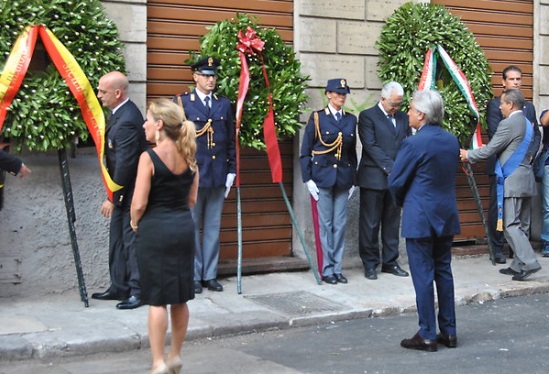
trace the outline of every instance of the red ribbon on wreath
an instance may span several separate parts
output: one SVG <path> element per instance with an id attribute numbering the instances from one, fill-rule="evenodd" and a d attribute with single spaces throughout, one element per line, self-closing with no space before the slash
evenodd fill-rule
<path id="1" fill-rule="evenodd" d="M 241 63 L 240 79 L 236 107 L 236 186 L 240 186 L 240 151 L 239 138 L 244 100 L 248 91 L 250 80 L 250 75 L 246 55 L 257 55 L 261 58 L 263 73 L 266 85 L 269 91 L 268 98 L 269 109 L 263 123 L 263 130 L 266 147 L 271 173 L 273 183 L 282 182 L 282 164 L 275 126 L 272 95 L 270 91 L 270 85 L 262 53 L 265 43 L 257 35 L 256 31 L 248 25 L 245 34 L 241 29 L 237 36 L 239 41 L 237 47 Z"/>

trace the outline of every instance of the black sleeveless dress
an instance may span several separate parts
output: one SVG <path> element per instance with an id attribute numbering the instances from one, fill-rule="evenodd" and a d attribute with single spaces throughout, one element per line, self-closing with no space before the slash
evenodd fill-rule
<path id="1" fill-rule="evenodd" d="M 184 303 L 194 298 L 194 254 L 195 250 L 194 235 L 195 227 L 188 205 L 188 196 L 195 174 L 189 169 L 180 174 L 173 174 L 154 151 L 150 149 L 146 151 L 151 158 L 154 166 L 154 174 L 152 178 L 147 208 L 139 223 L 135 244 L 141 287 L 141 299 L 144 304 L 155 306 Z"/>

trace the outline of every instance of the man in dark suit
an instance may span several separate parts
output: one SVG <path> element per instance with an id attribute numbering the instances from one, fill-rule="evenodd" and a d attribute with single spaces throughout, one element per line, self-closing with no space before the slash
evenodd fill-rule
<path id="1" fill-rule="evenodd" d="M 391 173 L 397 152 L 402 142 L 410 133 L 407 115 L 398 109 L 401 107 L 404 93 L 402 86 L 396 82 L 389 82 L 382 88 L 380 101 L 374 106 L 361 112 L 359 116 L 358 129 L 359 135 L 362 145 L 362 154 L 357 175 L 357 181 L 360 188 L 359 237 L 359 253 L 365 269 L 365 277 L 372 280 L 377 279 L 376 267 L 381 263 L 381 271 L 404 277 L 410 275 L 398 265 L 399 246 L 400 208 L 396 206 L 387 186 L 387 177 Z M 382 243 L 381 254 L 380 258 L 379 237 L 380 226 Z"/>
<path id="2" fill-rule="evenodd" d="M 506 259 L 503 253 L 504 237 L 503 232 L 496 230 L 497 217 L 496 178 L 494 171 L 497 156 L 493 155 L 486 160 L 486 172 L 489 176 L 490 190 L 490 200 L 488 212 L 488 228 L 491 240 L 494 256 L 493 260 L 499 264 L 506 264 Z M 503 118 L 500 108 L 500 97 L 496 97 L 488 102 L 487 111 L 488 136 L 490 141 L 496 132 L 499 124 Z M 505 68 L 502 73 L 502 83 L 504 90 L 511 89 L 520 89 L 522 81 L 522 71 L 517 66 L 511 65 Z M 526 101 L 522 109 L 525 116 L 535 125 L 535 129 L 538 129 L 537 122 L 536 111 L 532 103 Z M 537 130 L 534 134 L 536 138 L 541 138 L 541 133 Z"/>
<path id="3" fill-rule="evenodd" d="M 406 238 L 406 246 L 413 283 L 416 294 L 416 302 L 419 318 L 419 331 L 410 339 L 402 339 L 401 346 L 405 348 L 423 350 L 431 352 L 437 351 L 437 341 L 452 348 L 457 346 L 453 275 L 451 268 L 451 249 L 454 235 L 459 234 L 460 229 L 455 190 L 456 174 L 459 157 L 459 145 L 456 137 L 440 127 L 444 114 L 444 105 L 440 94 L 435 91 L 426 90 L 414 93 L 408 113 L 410 126 L 417 130 L 416 134 L 403 141 L 388 181 L 389 187 L 397 204 L 403 207 L 402 236 Z M 439 310 L 438 319 L 440 332 L 437 336 L 437 331 L 433 282 L 436 283 Z"/>
<path id="4" fill-rule="evenodd" d="M 220 237 L 221 216 L 224 200 L 228 195 L 236 175 L 235 128 L 234 117 L 229 99 L 218 95 L 213 92 L 216 86 L 217 71 L 220 61 L 212 56 L 208 56 L 200 59 L 191 66 L 193 71 L 193 78 L 196 84 L 196 89 L 191 92 L 181 94 L 174 96 L 174 102 L 178 102 L 183 108 L 186 118 L 194 122 L 197 130 L 197 149 L 196 156 L 200 177 L 197 202 L 192 211 L 196 226 L 195 237 L 196 248 L 195 257 L 195 272 L 194 279 L 195 293 L 201 293 L 203 285 L 212 291 L 223 292 L 223 286 L 217 281 L 217 270 L 220 248 Z"/>
<path id="5" fill-rule="evenodd" d="M 504 236 L 514 253 L 513 260 L 509 268 L 500 269 L 500 273 L 513 276 L 513 280 L 522 281 L 541 269 L 529 240 L 529 234 L 531 211 L 531 199 L 536 193 L 536 187 L 531 162 L 539 146 L 539 139 L 535 139 L 534 134 L 538 131 L 537 126 L 528 121 L 523 112 L 525 98 L 517 88 L 504 91 L 501 97 L 500 108 L 504 118 L 500 123 L 493 138 L 486 146 L 473 150 L 461 150 L 461 159 L 465 161 L 476 162 L 497 154 L 496 172 L 500 189 L 498 199 L 498 208 L 503 210 L 501 219 Z"/>
<path id="6" fill-rule="evenodd" d="M 30 174 L 31 170 L 25 165 L 21 159 L 8 153 L 3 150 L 8 144 L 0 144 L 0 169 L 4 170 L 10 173 L 15 176 L 20 175 L 21 179 L 22 178 Z"/>
<path id="7" fill-rule="evenodd" d="M 141 112 L 128 96 L 129 81 L 125 75 L 118 71 L 114 71 L 104 75 L 100 80 L 98 86 L 98 97 L 101 101 L 103 106 L 111 110 L 111 115 L 108 121 L 105 136 L 105 146 L 106 166 L 111 179 L 122 188 L 113 193 L 113 200 L 105 199 L 100 210 L 103 216 L 110 219 L 109 252 L 109 266 L 111 285 L 105 292 L 92 294 L 92 298 L 100 300 L 122 300 L 115 306 L 119 309 L 133 309 L 141 306 L 139 277 L 134 246 L 135 234 L 130 225 L 130 209 L 137 171 L 137 167 L 140 155 L 146 149 L 146 143 L 144 131 L 142 127 L 144 121 Z"/>

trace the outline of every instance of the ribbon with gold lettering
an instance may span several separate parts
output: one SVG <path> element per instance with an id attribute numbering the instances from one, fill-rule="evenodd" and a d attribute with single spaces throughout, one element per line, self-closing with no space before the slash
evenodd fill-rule
<path id="1" fill-rule="evenodd" d="M 50 57 L 79 104 L 83 118 L 94 141 L 101 169 L 102 178 L 109 198 L 112 202 L 113 192 L 123 188 L 112 180 L 103 162 L 104 156 L 105 122 L 103 111 L 100 105 L 88 79 L 73 56 L 48 28 L 41 26 L 28 26 L 18 39 L 12 50 L 0 79 L 0 131 L 6 115 L 6 111 L 18 90 L 25 75 L 33 53 L 37 37 L 39 34 Z"/>
<path id="2" fill-rule="evenodd" d="M 7 111 L 19 89 L 25 76 L 33 54 L 38 34 L 38 29 L 33 26 L 27 26 L 23 31 L 16 41 L 7 60 L 0 78 L 0 132 L 1 132 Z"/>
<path id="3" fill-rule="evenodd" d="M 272 93 L 270 91 L 270 85 L 263 57 L 261 54 L 265 43 L 258 37 L 256 31 L 248 25 L 245 33 L 240 30 L 237 35 L 239 41 L 237 45 L 241 62 L 241 68 L 239 88 L 236 106 L 236 134 L 237 138 L 236 153 L 237 172 L 236 181 L 236 186 L 240 186 L 239 173 L 239 158 L 240 152 L 238 138 L 240 130 L 244 100 L 247 93 L 250 80 L 249 70 L 246 58 L 246 55 L 259 55 L 262 62 L 262 69 L 266 85 L 269 91 L 268 98 L 268 111 L 263 124 L 263 129 L 265 142 L 271 173 L 273 183 L 277 183 L 282 181 L 282 165 L 279 147 L 276 132 L 274 117 Z"/>

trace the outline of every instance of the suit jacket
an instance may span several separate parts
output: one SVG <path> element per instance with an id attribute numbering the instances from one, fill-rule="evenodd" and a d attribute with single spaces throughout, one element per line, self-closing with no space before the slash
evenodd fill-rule
<path id="1" fill-rule="evenodd" d="M 526 120 L 523 112 L 519 111 L 509 117 L 501 121 L 491 141 L 484 147 L 473 150 L 469 150 L 467 154 L 469 161 L 473 163 L 487 158 L 494 155 L 498 155 L 499 160 L 502 166 L 518 147 L 524 138 L 526 133 Z M 536 192 L 536 187 L 531 164 L 532 160 L 535 155 L 535 151 L 532 146 L 535 141 L 534 137 L 526 154 L 518 168 L 509 176 L 505 179 L 504 188 L 504 197 L 524 197 L 533 196 Z M 534 134 L 539 131 L 534 127 Z"/>
<path id="2" fill-rule="evenodd" d="M 113 181 L 124 188 L 113 193 L 113 203 L 118 206 L 130 205 L 133 194 L 137 172 L 137 167 L 140 155 L 146 149 L 146 144 L 145 133 L 143 127 L 144 119 L 138 107 L 130 100 L 129 100 L 110 116 L 107 126 L 105 137 L 105 150 L 107 169 Z"/>
<path id="3" fill-rule="evenodd" d="M 499 124 L 503 120 L 503 116 L 499 108 L 500 102 L 500 96 L 489 100 L 487 107 L 487 122 L 488 126 L 487 133 L 490 141 L 495 134 Z M 534 128 L 534 137 L 535 143 L 532 144 L 533 149 L 539 146 L 541 139 L 541 133 L 539 130 L 535 107 L 529 102 L 525 102 L 523 109 L 523 114 L 535 125 Z M 494 155 L 486 160 L 486 172 L 489 176 L 494 174 L 495 164 L 498 155 Z"/>
<path id="4" fill-rule="evenodd" d="M 319 123 L 322 139 L 319 139 L 315 130 L 314 115 L 312 113 L 309 119 L 304 132 L 300 156 L 300 162 L 303 182 L 306 182 L 311 179 L 316 183 L 318 187 L 327 188 L 332 187 L 345 188 L 349 188 L 355 184 L 355 177 L 357 164 L 356 143 L 356 130 L 357 120 L 355 116 L 344 111 L 339 124 L 327 107 L 318 111 L 319 119 Z M 313 151 L 318 152 L 325 152 L 328 148 L 320 142 L 322 141 L 327 144 L 333 143 L 337 138 L 340 132 L 343 140 L 340 161 L 336 157 L 336 150 L 323 154 L 313 154 Z"/>
<path id="5" fill-rule="evenodd" d="M 21 159 L 6 152 L 0 149 L 0 169 L 4 170 L 16 176 L 21 169 L 23 163 Z"/>
<path id="6" fill-rule="evenodd" d="M 395 112 L 396 128 L 393 124 L 379 107 L 380 106 L 376 105 L 366 110 L 361 112 L 359 116 L 358 127 L 359 136 L 362 144 L 362 155 L 357 174 L 357 182 L 360 187 L 365 188 L 379 190 L 384 190 L 388 188 L 387 181 L 387 176 L 391 173 L 398 150 L 403 140 L 411 134 L 406 113 L 399 111 Z"/>
<path id="7" fill-rule="evenodd" d="M 212 97 L 211 106 L 209 116 L 206 108 L 194 90 L 190 93 L 186 92 L 175 96 L 173 101 L 177 103 L 180 96 L 187 119 L 194 122 L 198 133 L 206 124 L 211 119 L 211 126 L 213 130 L 213 138 L 209 141 L 207 132 L 197 138 L 197 148 L 196 157 L 200 175 L 199 187 L 204 188 L 222 187 L 225 186 L 227 174 L 236 172 L 235 126 L 233 113 L 230 101 L 226 98 L 215 94 Z"/>
<path id="8" fill-rule="evenodd" d="M 434 232 L 438 236 L 451 236 L 460 233 L 460 229 L 455 190 L 456 173 L 459 160 L 459 145 L 455 136 L 436 125 L 424 125 L 416 134 L 404 140 L 396 158 L 393 169 L 388 179 L 389 188 L 397 204 L 403 207 L 401 235 L 407 238 L 420 238 L 431 237 Z"/>

